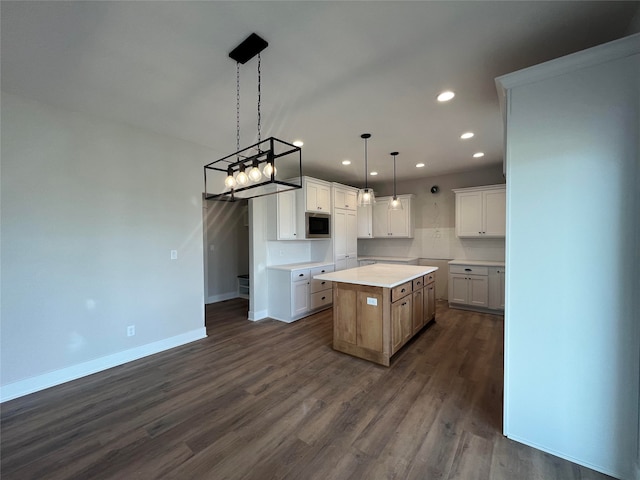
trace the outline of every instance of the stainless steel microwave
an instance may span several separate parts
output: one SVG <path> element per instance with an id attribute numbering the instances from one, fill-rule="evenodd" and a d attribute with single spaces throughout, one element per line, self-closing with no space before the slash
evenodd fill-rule
<path id="1" fill-rule="evenodd" d="M 306 212 L 305 217 L 305 238 L 315 239 L 318 238 L 331 238 L 331 216 L 328 214 Z"/>

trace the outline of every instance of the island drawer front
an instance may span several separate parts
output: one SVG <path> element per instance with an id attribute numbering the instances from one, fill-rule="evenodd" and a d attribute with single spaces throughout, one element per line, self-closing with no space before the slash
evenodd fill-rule
<path id="1" fill-rule="evenodd" d="M 311 309 L 315 309 L 324 306 L 332 304 L 332 296 L 333 290 L 324 290 L 311 294 Z"/>
<path id="2" fill-rule="evenodd" d="M 424 277 L 420 277 L 416 279 L 415 279 L 412 281 L 413 285 L 413 289 L 414 291 L 423 288 L 424 284 Z"/>
<path id="3" fill-rule="evenodd" d="M 423 277 L 424 281 L 425 282 L 423 282 L 425 286 L 435 281 L 435 272 L 431 272 L 433 273 L 428 274 Z"/>
<path id="4" fill-rule="evenodd" d="M 313 279 L 312 277 L 310 284 L 310 291 L 312 294 L 316 292 L 318 292 L 332 288 L 332 282 L 327 280 L 321 280 Z"/>
<path id="5" fill-rule="evenodd" d="M 334 269 L 334 265 L 327 265 L 325 266 L 315 267 L 311 269 L 310 274 L 312 278 L 316 275 L 321 275 L 319 274 L 334 272 L 335 268 Z"/>
<path id="6" fill-rule="evenodd" d="M 484 266 L 459 265 L 458 265 L 449 265 L 449 273 L 461 274 L 478 275 L 488 275 L 488 267 Z"/>
<path id="7" fill-rule="evenodd" d="M 309 269 L 306 269 L 302 270 L 293 270 L 291 273 L 291 281 L 293 282 L 305 280 L 309 280 L 310 276 L 310 271 Z"/>
<path id="8" fill-rule="evenodd" d="M 404 297 L 412 292 L 412 281 L 409 281 L 395 287 L 391 291 L 391 301 L 394 302 Z"/>

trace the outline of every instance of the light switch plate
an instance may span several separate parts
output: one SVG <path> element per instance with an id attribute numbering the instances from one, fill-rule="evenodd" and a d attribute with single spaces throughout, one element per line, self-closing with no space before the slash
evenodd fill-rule
<path id="1" fill-rule="evenodd" d="M 178 254 L 177 250 L 171 250 L 170 254 L 170 258 L 173 260 L 176 260 L 178 256 Z"/>

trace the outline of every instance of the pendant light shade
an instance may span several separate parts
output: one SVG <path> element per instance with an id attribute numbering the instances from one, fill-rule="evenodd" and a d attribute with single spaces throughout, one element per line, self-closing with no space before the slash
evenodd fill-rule
<path id="1" fill-rule="evenodd" d="M 396 189 L 396 157 L 399 152 L 392 152 L 389 154 L 393 156 L 393 163 L 394 167 L 393 180 L 394 184 L 393 197 L 390 198 L 388 206 L 389 210 L 403 210 L 403 206 L 401 200 L 397 198 Z"/>
<path id="2" fill-rule="evenodd" d="M 368 169 L 367 146 L 367 140 L 372 136 L 368 132 L 361 135 L 365 142 L 365 185 L 364 189 L 359 190 L 357 202 L 358 202 L 358 206 L 371 205 L 375 204 L 375 195 L 373 189 L 368 187 Z"/>

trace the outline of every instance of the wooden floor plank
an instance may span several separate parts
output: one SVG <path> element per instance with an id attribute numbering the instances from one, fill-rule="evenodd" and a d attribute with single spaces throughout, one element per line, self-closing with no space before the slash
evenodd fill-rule
<path id="1" fill-rule="evenodd" d="M 604 480 L 609 477 L 509 440 L 502 435 L 503 321 L 500 316 L 448 309 L 442 301 L 438 305 L 437 322 L 425 328 L 394 356 L 388 368 L 332 350 L 332 313 L 330 309 L 290 324 L 269 319 L 257 322 L 247 321 L 248 301 L 237 299 L 206 306 L 207 338 L 103 372 L 2 404 L 0 411 L 0 475 L 4 480 L 25 479 L 198 479 L 207 478 L 241 480 L 286 479 L 510 479 Z"/>

